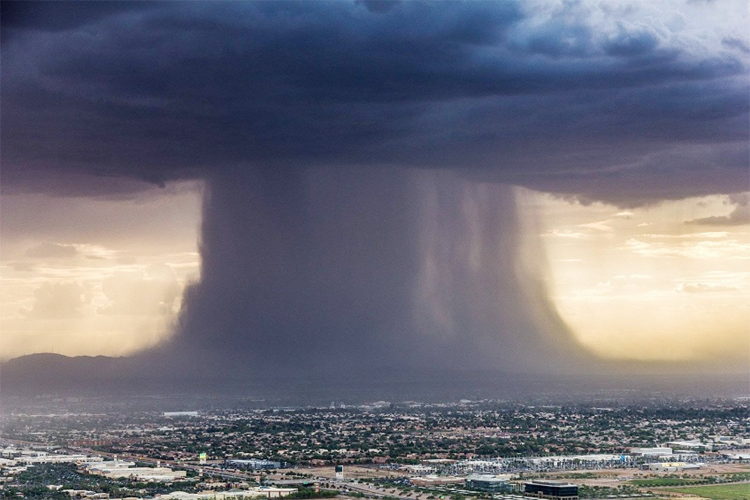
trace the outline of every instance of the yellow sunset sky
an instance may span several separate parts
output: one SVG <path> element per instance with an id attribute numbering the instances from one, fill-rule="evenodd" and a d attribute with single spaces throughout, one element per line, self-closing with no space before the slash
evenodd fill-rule
<path id="1" fill-rule="evenodd" d="M 549 266 L 548 284 L 552 300 L 560 314 L 584 346 L 603 357 L 653 361 L 719 361 L 735 368 L 746 367 L 750 348 L 750 236 L 747 223 L 747 196 L 712 196 L 665 202 L 640 208 L 624 209 L 602 204 L 581 205 L 538 193 L 523 191 L 519 193 L 520 204 L 534 207 Z"/>

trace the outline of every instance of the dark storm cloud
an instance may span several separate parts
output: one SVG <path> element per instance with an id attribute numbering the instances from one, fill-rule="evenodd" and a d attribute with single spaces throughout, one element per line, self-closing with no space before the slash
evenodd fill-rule
<path id="1" fill-rule="evenodd" d="M 358 0 L 358 4 L 359 3 L 363 4 L 369 11 L 379 13 L 383 13 L 387 12 L 393 8 L 400 3 L 400 0 Z"/>
<path id="2" fill-rule="evenodd" d="M 10 17 L 15 36 L 3 50 L 3 163 L 6 179 L 13 185 L 44 185 L 42 170 L 74 169 L 103 176 L 131 176 L 157 184 L 184 176 L 202 177 L 207 169 L 230 168 L 239 164 L 315 166 L 385 165 L 460 168 L 485 178 L 623 203 L 725 191 L 730 182 L 743 186 L 748 161 L 738 154 L 748 136 L 747 57 L 738 48 L 738 36 L 716 36 L 715 48 L 662 26 L 615 10 L 606 21 L 596 20 L 587 5 L 545 7 L 511 2 L 299 3 L 295 2 L 139 4 L 97 3 L 93 8 L 81 3 L 63 16 L 52 15 L 53 5 L 23 3 L 22 16 Z M 700 147 L 702 156 L 727 160 L 686 169 L 678 157 L 684 144 Z M 662 177 L 669 187 L 643 195 L 638 178 L 653 186 L 653 177 Z M 615 171 L 625 169 L 635 182 L 603 185 Z M 702 174 L 708 169 L 715 173 L 708 183 Z M 659 156 L 656 167 L 648 159 Z"/>
<path id="3" fill-rule="evenodd" d="M 133 188 L 123 178 L 163 185 L 173 179 L 192 177 L 207 180 L 201 242 L 201 281 L 187 291 L 174 342 L 155 354 L 183 367 L 199 359 L 214 369 L 265 372 L 281 369 L 303 376 L 311 371 L 446 368 L 579 369 L 588 365 L 547 299 L 542 261 L 526 264 L 510 184 L 628 206 L 693 195 L 739 191 L 747 188 L 748 59 L 726 21 L 697 32 L 705 5 L 627 7 L 579 2 L 351 2 L 184 2 L 75 8 L 57 20 L 49 3 L 24 4 L 23 13 L 11 18 L 2 53 L 2 142 L 3 188 L 65 194 L 121 194 Z"/>
<path id="4" fill-rule="evenodd" d="M 730 196 L 729 201 L 735 206 L 728 215 L 720 216 L 713 216 L 685 221 L 685 224 L 711 226 L 736 226 L 750 224 L 750 196 L 746 193 L 740 193 Z"/>
<path id="5" fill-rule="evenodd" d="M 52 2 L 42 7 L 34 2 L 3 2 L 0 6 L 0 22 L 5 33 L 14 33 L 18 30 L 28 30 L 56 32 L 79 28 L 86 25 L 100 20 L 105 17 L 132 10 L 149 9 L 157 8 L 159 4 L 150 2 L 104 2 L 74 1 Z"/>

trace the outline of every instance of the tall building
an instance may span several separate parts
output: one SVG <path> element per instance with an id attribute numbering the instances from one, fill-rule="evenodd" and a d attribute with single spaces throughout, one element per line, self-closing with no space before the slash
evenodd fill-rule
<path id="1" fill-rule="evenodd" d="M 544 480 L 537 480 L 525 483 L 524 494 L 552 500 L 578 500 L 578 485 L 562 481 Z"/>

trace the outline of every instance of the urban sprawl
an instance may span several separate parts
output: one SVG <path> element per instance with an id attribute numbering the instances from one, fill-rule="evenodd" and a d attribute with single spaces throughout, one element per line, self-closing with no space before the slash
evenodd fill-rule
<path id="1" fill-rule="evenodd" d="M 71 398 L 45 401 L 44 412 L 39 405 L 4 413 L 0 422 L 0 498 L 129 498 L 181 499 L 298 498 L 369 498 L 379 500 L 460 500 L 540 498 L 574 500 L 578 498 L 750 498 L 750 420 L 745 399 L 591 405 L 537 405 L 485 400 L 439 404 L 376 402 L 353 406 L 334 402 L 324 407 L 283 407 L 234 410 L 122 411 L 93 406 L 83 412 L 84 402 Z"/>

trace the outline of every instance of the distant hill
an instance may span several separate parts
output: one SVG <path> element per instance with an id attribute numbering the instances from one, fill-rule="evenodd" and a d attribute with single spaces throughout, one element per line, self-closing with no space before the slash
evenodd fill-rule
<path id="1" fill-rule="evenodd" d="M 102 385 L 108 385 L 124 377 L 130 364 L 125 358 L 118 358 L 103 356 L 81 356 L 71 357 L 59 354 L 49 353 L 36 353 L 12 359 L 0 364 L 0 389 L 5 393 L 67 390 L 75 388 L 95 388 Z"/>
<path id="2" fill-rule="evenodd" d="M 104 366 L 110 366 L 115 362 L 122 358 L 117 358 L 106 356 L 78 356 L 72 357 L 54 353 L 35 353 L 11 359 L 1 365 L 11 374 L 14 370 L 30 370 L 42 372 L 46 370 L 55 370 L 59 369 L 70 370 L 75 370 L 82 367 L 92 367 L 100 368 Z"/>
<path id="3" fill-rule="evenodd" d="M 129 357 L 87 356 L 68 356 L 51 353 L 37 353 L 14 358 L 0 364 L 0 395 L 32 396 L 45 394 L 98 396 L 102 395 L 168 394 L 178 391 L 196 393 L 214 393 L 221 390 L 232 391 L 238 381 L 244 384 L 248 381 L 241 371 L 236 378 L 218 377 L 211 371 L 192 368 L 196 363 L 182 362 L 177 368 L 166 361 L 157 353 L 143 353 Z"/>

